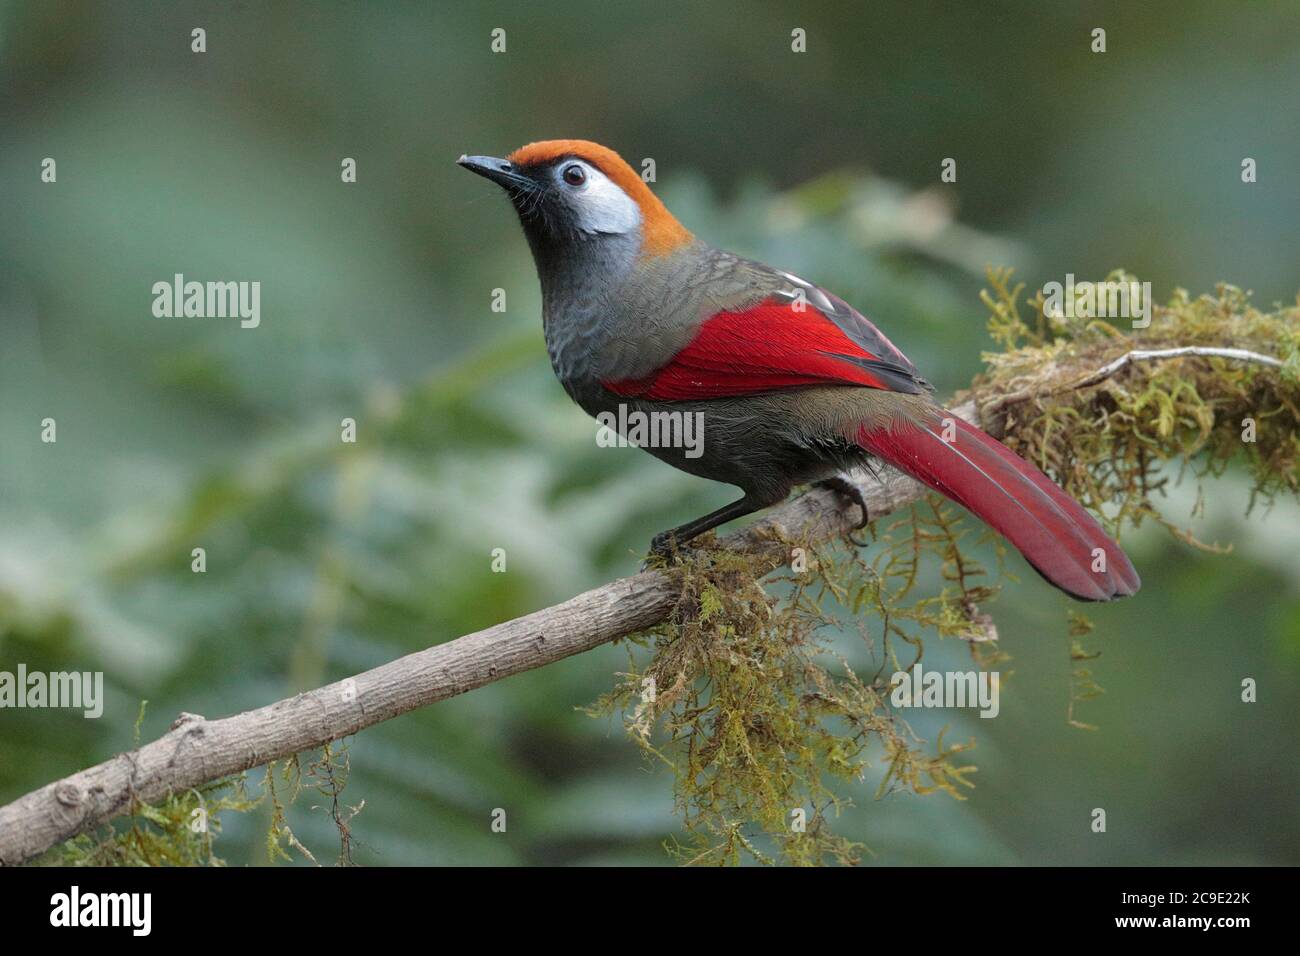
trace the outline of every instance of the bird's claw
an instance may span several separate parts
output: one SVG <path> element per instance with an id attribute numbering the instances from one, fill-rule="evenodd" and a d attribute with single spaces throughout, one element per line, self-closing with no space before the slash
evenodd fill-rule
<path id="1" fill-rule="evenodd" d="M 681 560 L 683 547 L 678 544 L 672 531 L 665 531 L 653 536 L 649 548 L 649 555 L 640 567 L 642 571 L 649 569 L 655 562 L 656 557 L 671 565 Z"/>
<path id="2" fill-rule="evenodd" d="M 868 543 L 860 540 L 852 533 L 866 527 L 870 522 L 870 513 L 864 498 L 859 488 L 854 484 L 839 476 L 835 476 L 816 482 L 815 486 L 827 489 L 843 497 L 858 507 L 862 514 L 862 520 L 847 532 L 845 536 L 850 542 L 859 547 L 865 547 Z"/>

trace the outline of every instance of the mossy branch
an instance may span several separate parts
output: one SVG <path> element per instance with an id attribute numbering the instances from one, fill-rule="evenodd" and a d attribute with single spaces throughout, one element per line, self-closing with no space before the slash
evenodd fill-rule
<path id="1" fill-rule="evenodd" d="M 1295 492 L 1300 454 L 1300 309 L 1293 306 L 1265 314 L 1251 307 L 1245 294 L 1227 285 L 1195 300 L 1180 290 L 1147 329 L 1129 334 L 1096 319 L 1065 322 L 1045 315 L 1040 298 L 1033 330 L 1020 317 L 1019 294 L 1006 272 L 990 273 L 990 331 L 1004 350 L 986 355 L 990 369 L 951 405 L 953 412 L 981 426 L 1045 469 L 1077 498 L 1098 510 L 1110 506 L 1115 522 L 1152 516 L 1170 526 L 1150 501 L 1164 480 L 1157 472 L 1165 460 L 1202 461 L 1201 475 L 1218 474 L 1232 458 L 1244 457 L 1254 474 L 1257 493 Z M 420 707 L 672 621 L 679 634 L 687 621 L 708 622 L 708 600 L 723 621 L 728 602 L 749 602 L 744 613 L 757 613 L 759 596 L 748 586 L 790 560 L 792 544 L 810 548 L 851 531 L 860 515 L 831 492 L 815 489 L 769 512 L 751 526 L 718 540 L 722 560 L 688 562 L 689 569 L 654 569 L 601 586 L 553 607 L 420 651 L 342 681 L 218 721 L 183 713 L 162 738 L 38 789 L 0 809 L 0 864 L 18 864 L 123 814 L 338 739 Z M 912 518 L 912 532 L 948 547 L 961 602 L 941 607 L 953 628 L 984 628 L 986 641 L 993 625 L 976 611 L 948 515 L 936 509 L 933 519 Z M 855 476 L 875 523 L 924 497 L 922 486 L 890 468 Z M 941 755 L 921 766 L 906 749 L 893 751 L 889 780 L 906 780 L 915 789 L 968 783 Z M 869 697 L 873 688 L 852 677 L 814 693 L 814 702 Z M 696 664 L 711 652 L 696 642 L 681 645 L 683 683 L 700 673 Z M 824 737 L 816 758 L 852 768 L 857 754 Z M 890 553 L 885 573 L 915 580 L 915 554 Z M 748 730 L 735 722 L 722 742 L 745 756 Z M 890 605 L 865 590 L 853 602 L 889 614 Z M 826 794 L 809 827 L 817 828 L 834 800 Z M 739 821 L 732 821 L 731 841 L 748 846 Z M 852 846 L 840 843 L 830 851 L 852 859 Z"/>

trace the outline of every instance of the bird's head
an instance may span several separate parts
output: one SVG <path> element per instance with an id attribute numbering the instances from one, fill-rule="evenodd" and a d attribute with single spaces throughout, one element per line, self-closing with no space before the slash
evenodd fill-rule
<path id="1" fill-rule="evenodd" d="M 640 255 L 664 255 L 692 240 L 691 234 L 677 221 L 636 172 L 614 151 L 596 143 L 582 140 L 554 140 L 531 143 L 502 158 L 462 155 L 459 165 L 500 185 L 508 194 L 534 247 L 568 247 L 602 237 L 619 237 L 635 243 Z"/>

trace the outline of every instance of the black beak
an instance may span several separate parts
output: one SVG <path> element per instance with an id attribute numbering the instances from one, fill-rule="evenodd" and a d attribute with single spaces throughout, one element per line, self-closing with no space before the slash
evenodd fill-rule
<path id="1" fill-rule="evenodd" d="M 533 187 L 537 185 L 531 179 L 520 172 L 518 168 L 507 160 L 488 156 L 474 156 L 462 155 L 457 162 L 462 167 L 488 179 L 509 190 Z"/>

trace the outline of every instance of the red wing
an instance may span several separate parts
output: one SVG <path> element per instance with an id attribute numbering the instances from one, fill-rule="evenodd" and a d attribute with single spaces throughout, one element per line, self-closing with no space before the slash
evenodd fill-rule
<path id="1" fill-rule="evenodd" d="M 703 323 L 694 338 L 664 366 L 642 379 L 603 382 L 605 387 L 618 395 L 666 401 L 719 398 L 816 385 L 850 385 L 914 393 L 929 387 L 907 360 L 871 323 L 838 300 L 829 299 L 817 290 L 829 309 L 818 308 L 803 299 L 777 294 L 746 310 L 717 312 Z"/>

